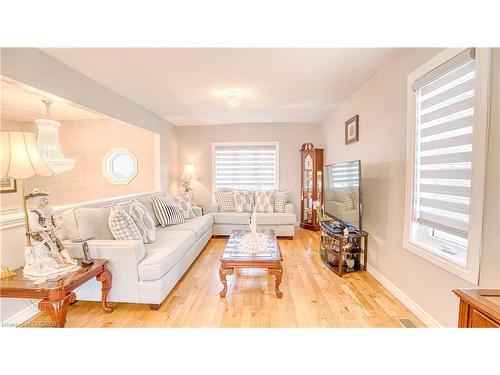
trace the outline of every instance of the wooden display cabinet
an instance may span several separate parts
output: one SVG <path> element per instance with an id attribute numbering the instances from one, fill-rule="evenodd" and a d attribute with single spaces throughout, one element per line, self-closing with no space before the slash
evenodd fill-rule
<path id="1" fill-rule="evenodd" d="M 303 144 L 300 150 L 301 154 L 301 219 L 300 226 L 305 229 L 317 231 L 320 227 L 316 211 L 313 207 L 313 202 L 317 200 L 323 204 L 323 149 L 315 148 L 310 142 Z"/>

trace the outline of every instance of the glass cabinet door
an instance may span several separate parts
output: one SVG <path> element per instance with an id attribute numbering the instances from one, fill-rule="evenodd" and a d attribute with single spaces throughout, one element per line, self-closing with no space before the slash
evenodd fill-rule
<path id="1" fill-rule="evenodd" d="M 303 194 L 303 209 L 304 207 L 303 220 L 306 222 L 312 223 L 313 197 L 313 160 L 311 155 L 306 155 L 304 159 L 304 166 L 303 187 L 304 185 Z"/>

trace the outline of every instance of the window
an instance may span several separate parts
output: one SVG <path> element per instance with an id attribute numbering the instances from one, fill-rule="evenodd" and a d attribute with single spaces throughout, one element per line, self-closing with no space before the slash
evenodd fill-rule
<path id="1" fill-rule="evenodd" d="M 278 178 L 278 166 L 279 144 L 276 142 L 268 142 L 264 143 L 214 143 L 212 153 L 213 161 L 214 191 L 220 188 L 225 187 L 237 189 L 249 189 L 256 190 L 275 189 L 279 187 Z"/>
<path id="2" fill-rule="evenodd" d="M 450 49 L 437 56 L 408 77 L 408 147 L 407 170 L 407 195 L 406 199 L 404 245 L 407 249 L 476 284 L 478 279 L 481 237 L 487 118 L 489 51 L 472 49 Z"/>
<path id="3" fill-rule="evenodd" d="M 103 172 L 110 182 L 114 184 L 128 184 L 137 176 L 137 157 L 126 148 L 113 148 L 103 157 Z"/>

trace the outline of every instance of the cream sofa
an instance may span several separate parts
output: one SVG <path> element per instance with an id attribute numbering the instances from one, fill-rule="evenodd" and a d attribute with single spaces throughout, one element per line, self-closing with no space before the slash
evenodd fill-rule
<path id="1" fill-rule="evenodd" d="M 82 242 L 86 241 L 89 245 L 90 253 L 93 258 L 109 259 L 109 268 L 113 277 L 112 286 L 107 300 L 114 302 L 126 302 L 150 304 L 151 309 L 158 309 L 165 298 L 174 287 L 212 237 L 213 215 L 201 215 L 201 210 L 196 210 L 198 216 L 181 224 L 165 227 L 157 226 L 156 241 L 151 244 L 144 244 L 138 240 L 114 240 L 108 226 L 108 220 L 110 208 L 107 208 L 83 208 L 67 210 L 63 214 L 64 225 L 68 238 L 65 242 L 71 256 L 76 257 L 83 257 Z M 77 300 L 101 301 L 101 284 L 93 279 L 76 290 Z M 146 207 L 152 216 L 156 220 L 148 195 L 139 199 Z"/>
<path id="2" fill-rule="evenodd" d="M 293 238 L 295 232 L 296 220 L 296 216 L 294 213 L 294 207 L 292 203 L 285 203 L 285 213 L 280 213 L 276 212 L 272 213 L 257 213 L 257 225 L 258 229 L 273 229 L 278 237 L 282 237 Z M 227 236 L 230 235 L 233 230 L 240 229 L 248 229 L 248 221 L 250 218 L 251 212 L 219 212 L 219 208 L 218 204 L 214 203 L 209 206 L 209 211 L 213 218 L 213 235 Z"/>

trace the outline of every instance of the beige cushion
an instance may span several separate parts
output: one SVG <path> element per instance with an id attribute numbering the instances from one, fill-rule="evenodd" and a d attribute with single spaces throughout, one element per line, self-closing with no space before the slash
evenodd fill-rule
<path id="1" fill-rule="evenodd" d="M 115 239 L 120 240 L 142 240 L 141 234 L 134 221 L 126 211 L 121 207 L 114 203 L 111 208 L 110 214 L 108 220 L 108 224 L 111 231 Z"/>
<path id="2" fill-rule="evenodd" d="M 257 213 L 257 225 L 277 225 L 296 224 L 296 218 L 295 214 L 291 213 L 278 213 Z"/>
<path id="3" fill-rule="evenodd" d="M 238 212 L 251 212 L 253 208 L 254 202 L 254 196 L 253 191 L 237 190 L 233 190 L 235 207 L 235 211 Z"/>
<path id="4" fill-rule="evenodd" d="M 276 190 L 274 194 L 275 201 L 274 204 L 274 210 L 275 212 L 284 213 L 285 211 L 285 204 L 286 204 L 288 200 L 290 195 L 290 191 L 289 190 L 283 191 Z"/>
<path id="5" fill-rule="evenodd" d="M 130 216 L 134 221 L 142 237 L 143 243 L 147 244 L 155 242 L 156 236 L 156 227 L 153 219 L 144 205 L 137 200 L 135 200 L 130 204 L 129 212 L 128 210 Z"/>
<path id="6" fill-rule="evenodd" d="M 257 212 L 265 212 L 270 213 L 274 212 L 274 207 L 275 201 L 274 190 L 268 190 L 264 191 L 255 191 L 255 207 Z"/>
<path id="7" fill-rule="evenodd" d="M 250 219 L 250 213 L 248 212 L 236 213 L 238 212 L 217 212 L 209 214 L 213 217 L 214 224 L 248 224 L 248 220 Z"/>
<path id="8" fill-rule="evenodd" d="M 194 233 L 196 237 L 196 240 L 200 239 L 210 228 L 213 224 L 213 219 L 211 215 L 205 215 L 186 220 L 184 223 L 175 225 L 168 226 L 160 230 L 162 231 L 166 230 L 171 231 L 190 231 Z"/>
<path id="9" fill-rule="evenodd" d="M 145 195 L 147 196 L 140 197 L 138 200 L 139 202 L 143 204 L 148 211 L 148 212 L 153 219 L 155 226 L 161 225 L 160 224 L 156 217 L 152 202 L 151 201 L 151 195 Z"/>
<path id="10" fill-rule="evenodd" d="M 214 194 L 217 204 L 218 202 L 220 212 L 234 212 L 235 210 L 235 206 L 234 195 L 233 191 L 216 191 Z"/>
<path id="11" fill-rule="evenodd" d="M 92 239 L 107 240 L 114 239 L 108 225 L 108 220 L 111 208 L 79 208 L 67 210 L 63 212 L 64 227 L 69 239 L 74 242 L 80 242 Z"/>
<path id="12" fill-rule="evenodd" d="M 146 251 L 145 259 L 138 265 L 138 274 L 140 280 L 156 280 L 160 278 L 182 259 L 185 254 L 189 251 L 196 241 L 194 233 L 190 231 L 175 231 L 159 230 L 157 233 L 157 239 L 154 244 L 145 245 Z"/>

